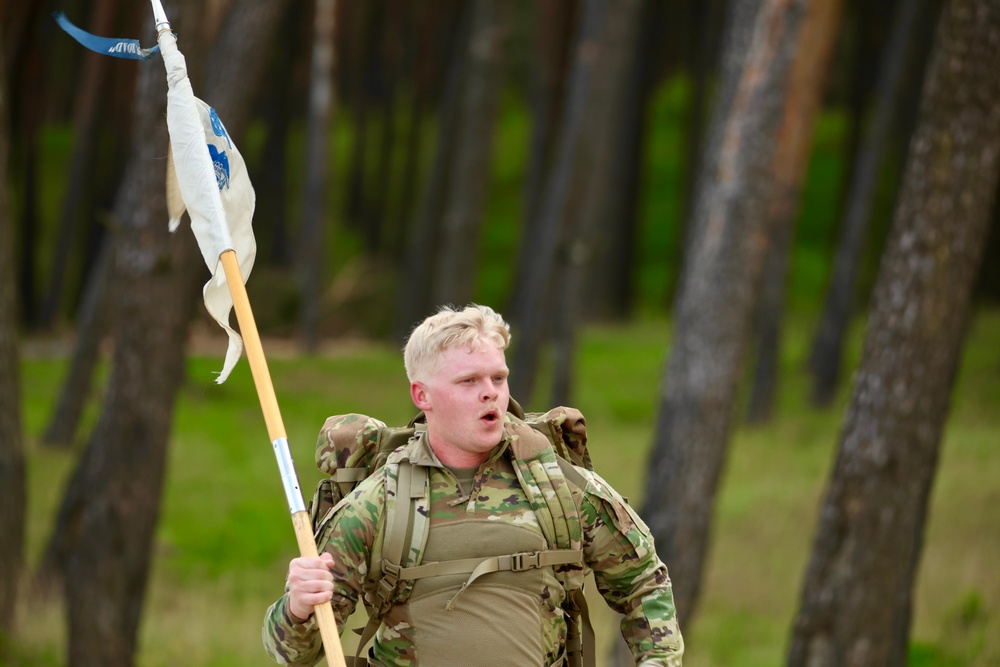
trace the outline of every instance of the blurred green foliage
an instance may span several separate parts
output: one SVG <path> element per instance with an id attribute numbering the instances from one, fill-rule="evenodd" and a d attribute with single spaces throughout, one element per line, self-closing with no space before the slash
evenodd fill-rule
<path id="1" fill-rule="evenodd" d="M 647 108 L 642 181 L 639 195 L 635 314 L 668 314 L 679 267 L 686 189 L 694 176 L 688 173 L 686 118 L 692 87 L 685 77 L 677 74 L 657 88 Z M 345 108 L 335 114 L 330 139 L 330 166 L 327 205 L 331 223 L 326 233 L 325 314 L 336 322 L 329 332 L 358 331 L 379 336 L 388 333 L 388 314 L 401 268 L 383 258 L 365 258 L 361 230 L 347 219 L 348 188 L 352 179 L 355 120 Z M 847 114 L 840 108 L 825 108 L 817 120 L 812 154 L 803 189 L 789 276 L 789 304 L 793 310 L 816 311 L 822 304 L 846 188 Z M 509 89 L 503 98 L 494 141 L 492 181 L 488 189 L 475 300 L 503 307 L 508 303 L 522 230 L 526 166 L 529 160 L 531 121 L 524 97 Z M 41 172 L 37 232 L 36 281 L 41 290 L 47 285 L 73 141 L 69 125 L 51 123 L 43 126 L 40 150 Z M 257 278 L 251 276 L 248 286 L 262 332 L 286 333 L 296 320 L 299 309 L 297 279 L 291 267 L 273 264 L 270 259 L 273 221 L 258 214 L 255 223 L 258 245 Z M 362 165 L 367 184 L 389 180 L 385 192 L 386 234 L 402 242 L 420 204 L 420 191 L 430 173 L 438 130 L 433 114 L 426 114 L 421 122 L 421 150 L 411 211 L 401 209 L 405 141 L 393 145 L 392 174 L 379 174 L 380 162 L 370 156 Z M 865 258 L 861 263 L 858 291 L 862 303 L 874 280 L 881 250 L 891 215 L 896 183 L 895 160 L 886 159 L 877 195 Z M 285 224 L 293 252 L 300 222 L 307 136 L 302 122 L 292 122 L 286 146 Z M 261 163 L 268 128 L 259 119 L 248 127 L 240 146 L 260 198 L 271 186 L 269 169 Z M 75 295 L 80 288 L 82 257 L 70 257 L 68 290 Z M 405 108 L 394 121 L 398 133 L 410 126 Z M 379 140 L 380 126 L 368 123 L 369 147 Z M 17 208 L 21 190 L 16 184 L 11 190 Z"/>

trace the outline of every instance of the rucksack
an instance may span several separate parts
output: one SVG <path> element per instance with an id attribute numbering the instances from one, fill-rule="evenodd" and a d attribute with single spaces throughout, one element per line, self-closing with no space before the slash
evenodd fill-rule
<path id="1" fill-rule="evenodd" d="M 549 549 L 532 555 L 532 563 L 519 563 L 517 555 L 480 559 L 475 563 L 452 561 L 422 565 L 419 560 L 429 530 L 425 512 L 419 512 L 421 501 L 429 502 L 426 467 L 412 464 L 399 454 L 392 456 L 426 428 L 424 413 L 418 413 L 405 427 L 390 427 L 376 419 L 358 413 L 328 417 L 320 432 L 316 450 L 317 467 L 329 476 L 319 481 L 309 510 L 317 534 L 334 511 L 338 503 L 381 466 L 388 464 L 395 475 L 387 474 L 385 483 L 395 485 L 386 495 L 386 526 L 381 555 L 381 569 L 365 587 L 364 602 L 369 618 L 358 645 L 358 657 L 391 607 L 407 600 L 414 579 L 444 572 L 470 574 L 462 591 L 481 573 L 551 565 L 567 594 L 564 606 L 568 627 L 566 651 L 569 665 L 595 665 L 594 638 L 583 593 L 582 534 L 579 512 L 571 487 L 585 489 L 586 479 L 572 464 L 591 470 L 584 416 L 576 408 L 558 407 L 543 413 L 525 413 L 519 404 L 511 398 L 505 424 L 512 437 L 515 470 L 536 515 Z M 419 565 L 402 568 L 407 559 Z"/>

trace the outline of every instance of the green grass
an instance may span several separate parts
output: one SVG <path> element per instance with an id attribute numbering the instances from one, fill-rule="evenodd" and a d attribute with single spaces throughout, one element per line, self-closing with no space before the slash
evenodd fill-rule
<path id="1" fill-rule="evenodd" d="M 258 638 L 263 609 L 281 592 L 285 568 L 296 547 L 276 468 L 246 363 L 242 362 L 225 385 L 215 386 L 212 373 L 222 365 L 223 340 L 188 362 L 187 379 L 177 406 L 155 562 L 145 610 L 138 664 L 144 667 L 175 665 L 268 665 Z M 803 370 L 812 323 L 795 317 L 789 322 L 776 418 L 768 426 L 736 428 L 718 501 L 714 535 L 697 623 L 685 627 L 689 667 L 782 665 L 823 486 L 833 457 L 849 388 L 842 389 L 836 407 L 819 412 L 806 405 L 807 379 Z M 916 592 L 910 665 L 1000 665 L 1000 352 L 1000 311 L 981 312 L 974 322 L 945 437 Z M 664 319 L 649 319 L 624 327 L 588 328 L 582 340 L 579 386 L 574 402 L 588 417 L 591 450 L 598 470 L 626 495 L 639 502 L 669 324 Z M 333 347 L 311 360 L 288 353 L 283 342 L 264 343 L 303 488 L 310 490 L 319 476 L 311 461 L 315 434 L 326 415 L 357 410 L 378 415 L 391 423 L 405 421 L 411 414 L 399 353 L 391 346 L 356 343 Z M 78 452 L 48 451 L 37 444 L 65 368 L 64 359 L 34 353 L 22 363 L 30 480 L 29 559 L 35 564 L 51 526 L 63 484 Z M 62 611 L 58 602 L 25 595 L 16 650 L 22 665 L 64 665 Z M 596 598 L 591 606 L 603 656 L 616 631 L 613 615 Z M 857 360 L 861 330 L 855 329 L 849 356 Z M 97 408 L 90 406 L 87 419 L 92 422 Z"/>

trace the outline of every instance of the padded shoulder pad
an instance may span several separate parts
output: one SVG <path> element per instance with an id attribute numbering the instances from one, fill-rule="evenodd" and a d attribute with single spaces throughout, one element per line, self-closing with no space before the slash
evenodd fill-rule
<path id="1" fill-rule="evenodd" d="M 511 438 L 510 446 L 516 459 L 527 460 L 538 458 L 544 451 L 553 449 L 553 444 L 548 437 L 523 421 L 508 413 L 505 417 L 505 428 Z"/>
<path id="2" fill-rule="evenodd" d="M 570 407 L 560 406 L 543 413 L 528 413 L 525 417 L 525 422 L 548 437 L 556 449 L 557 455 L 591 471 L 593 466 L 587 447 L 587 438 L 586 421 L 580 410 Z"/>
<path id="3" fill-rule="evenodd" d="M 550 410 L 542 416 L 542 420 L 553 424 L 558 427 L 562 439 L 569 451 L 568 458 L 578 465 L 591 470 L 593 466 L 587 448 L 587 432 L 585 418 L 580 410 L 570 407 L 560 406 Z"/>

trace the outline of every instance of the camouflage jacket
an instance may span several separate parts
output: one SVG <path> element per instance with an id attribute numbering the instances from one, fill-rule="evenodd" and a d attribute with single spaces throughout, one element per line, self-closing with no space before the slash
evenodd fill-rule
<path id="1" fill-rule="evenodd" d="M 567 624 L 561 607 L 566 594 L 550 566 L 524 572 L 496 572 L 480 578 L 465 591 L 462 577 L 442 576 L 413 583 L 406 603 L 394 605 L 382 621 L 369 657 L 370 664 L 388 667 L 453 664 L 469 665 L 469 655 L 484 655 L 491 665 L 562 665 Z M 586 482 L 586 489 L 573 488 L 582 519 L 584 559 L 609 607 L 624 615 L 620 627 L 638 665 L 680 667 L 684 644 L 677 621 L 667 567 L 657 558 L 648 528 L 621 497 L 596 473 L 577 467 Z M 545 547 L 545 539 L 513 469 L 511 449 L 506 437 L 479 468 L 470 493 L 464 493 L 452 472 L 441 464 L 423 437 L 409 443 L 400 455 L 430 470 L 430 527 L 423 561 L 503 554 Z M 333 606 L 340 629 L 381 567 L 382 540 L 384 531 L 387 477 L 393 475 L 395 458 L 364 481 L 331 512 L 318 531 L 317 546 L 333 555 L 335 587 Z M 314 665 L 322 658 L 322 645 L 314 618 L 297 624 L 287 610 L 287 593 L 268 608 L 262 629 L 266 651 L 280 665 Z M 518 610 L 517 622 L 495 618 L 499 609 Z M 476 525 L 489 524 L 488 532 L 479 531 L 474 541 L 463 538 Z M 504 646 L 504 656 L 483 653 L 490 646 Z"/>

